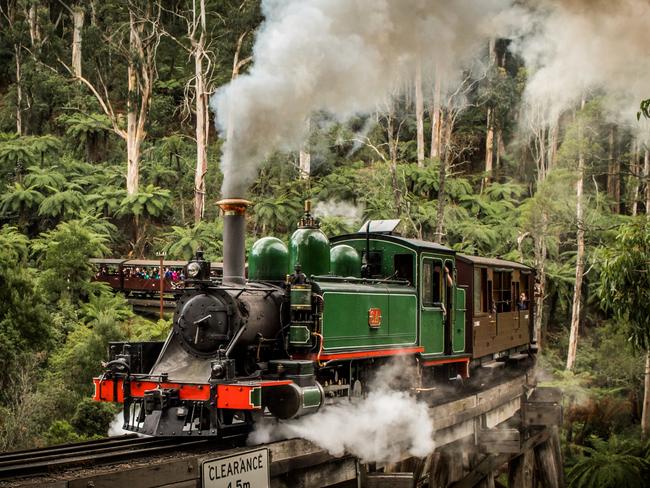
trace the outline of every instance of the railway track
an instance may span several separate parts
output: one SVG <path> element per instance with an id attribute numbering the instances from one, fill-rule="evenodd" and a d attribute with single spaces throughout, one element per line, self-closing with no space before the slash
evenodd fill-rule
<path id="1" fill-rule="evenodd" d="M 66 469 L 78 467 L 90 467 L 96 465 L 121 461 L 152 455 L 158 455 L 183 449 L 194 449 L 206 446 L 212 442 L 207 439 L 139 437 L 134 434 L 117 437 L 106 438 L 90 441 L 0 454 L 0 481 L 12 478 L 35 476 L 47 474 Z"/>

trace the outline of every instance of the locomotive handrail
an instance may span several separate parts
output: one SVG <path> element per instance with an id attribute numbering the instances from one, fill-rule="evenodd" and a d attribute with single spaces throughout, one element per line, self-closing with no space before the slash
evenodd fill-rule
<path id="1" fill-rule="evenodd" d="M 376 279 L 361 278 L 351 277 L 339 277 L 324 275 L 312 275 L 311 278 L 313 280 L 335 282 L 346 282 L 368 284 L 391 284 L 400 285 L 411 286 L 411 283 L 407 280 Z"/>

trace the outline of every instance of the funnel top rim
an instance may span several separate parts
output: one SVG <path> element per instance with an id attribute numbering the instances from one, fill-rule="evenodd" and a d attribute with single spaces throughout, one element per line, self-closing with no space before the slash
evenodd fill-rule
<path id="1" fill-rule="evenodd" d="M 242 206 L 246 207 L 251 206 L 252 202 L 248 200 L 240 198 L 226 198 L 216 202 L 217 205 L 221 207 L 222 206 Z"/>

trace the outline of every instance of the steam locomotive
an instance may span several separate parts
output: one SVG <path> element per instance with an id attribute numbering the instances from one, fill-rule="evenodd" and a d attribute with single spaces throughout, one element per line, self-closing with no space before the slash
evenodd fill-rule
<path id="1" fill-rule="evenodd" d="M 262 414 L 286 420 L 318 411 L 326 402 L 362 395 L 377 368 L 398 355 L 418 368 L 411 387 L 420 391 L 442 380 L 469 378 L 481 369 L 531 356 L 534 352 L 532 300 L 534 271 L 521 263 L 458 254 L 439 244 L 401 237 L 394 232 L 400 221 L 369 221 L 356 233 L 328 239 L 322 232 L 308 205 L 288 246 L 275 237 L 260 238 L 249 251 L 247 279 L 245 275 L 245 213 L 249 202 L 238 198 L 219 201 L 224 217 L 224 258 L 222 279 L 210 277 L 210 264 L 200 252 L 185 266 L 185 287 L 177 302 L 172 328 L 166 342 L 112 343 L 104 374 L 94 379 L 94 400 L 123 403 L 124 429 L 155 436 L 225 436 L 247 432 Z"/>

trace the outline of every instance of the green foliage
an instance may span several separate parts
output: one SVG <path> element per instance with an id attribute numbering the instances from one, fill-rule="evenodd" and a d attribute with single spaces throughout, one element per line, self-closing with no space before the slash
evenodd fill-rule
<path id="1" fill-rule="evenodd" d="M 328 237 L 352 233 L 357 231 L 361 223 L 352 221 L 347 218 L 336 216 L 328 216 L 320 218 L 321 229 Z"/>
<path id="2" fill-rule="evenodd" d="M 64 295 L 75 301 L 89 294 L 94 288 L 90 281 L 94 273 L 94 269 L 89 261 L 90 257 L 100 257 L 106 255 L 109 251 L 106 245 L 109 240 L 107 235 L 96 232 L 87 226 L 85 222 L 77 220 L 60 223 L 54 230 L 43 233 L 39 238 L 33 241 L 32 247 L 42 271 L 40 279 L 43 288 L 51 300 L 55 301 Z"/>
<path id="3" fill-rule="evenodd" d="M 80 315 L 81 319 L 86 323 L 104 320 L 113 320 L 117 323 L 121 323 L 131 319 L 134 315 L 132 310 L 129 304 L 121 294 L 115 294 L 105 285 L 106 290 L 102 290 L 98 293 L 94 293 L 89 296 L 88 302 L 81 304 Z"/>
<path id="4" fill-rule="evenodd" d="M 167 337 L 172 328 L 171 320 L 159 320 L 154 323 L 143 318 L 141 318 L 131 322 L 129 336 L 129 340 L 138 341 L 164 341 Z"/>
<path id="5" fill-rule="evenodd" d="M 167 257 L 172 259 L 187 260 L 194 256 L 197 250 L 203 250 L 206 254 L 207 259 L 221 260 L 223 233 L 221 221 L 214 223 L 209 223 L 202 221 L 195 225 L 186 227 L 172 226 L 172 231 L 166 235 L 164 240 L 169 243 L 164 248 L 167 254 Z"/>
<path id="6" fill-rule="evenodd" d="M 58 117 L 57 121 L 61 123 L 66 127 L 65 132 L 66 136 L 77 150 L 84 149 L 87 159 L 92 160 L 97 160 L 95 153 L 100 145 L 100 141 L 105 140 L 112 129 L 112 125 L 109 118 L 104 114 L 89 114 L 75 113 L 71 115 L 63 114 Z"/>
<path id="7" fill-rule="evenodd" d="M 50 426 L 45 434 L 45 438 L 47 445 L 54 445 L 74 443 L 82 440 L 70 423 L 64 420 L 55 420 Z"/>
<path id="8" fill-rule="evenodd" d="M 71 218 L 77 215 L 85 207 L 86 201 L 83 195 L 79 190 L 78 185 L 69 185 L 67 190 L 57 191 L 51 187 L 53 193 L 42 200 L 39 206 L 38 213 L 40 216 L 54 218 Z"/>
<path id="9" fill-rule="evenodd" d="M 28 244 L 27 238 L 13 227 L 4 226 L 0 231 L 0 382 L 0 400 L 6 392 L 4 387 L 9 380 L 15 365 L 24 354 L 47 350 L 51 345 L 52 335 L 50 325 L 50 320 L 45 301 L 39 288 L 36 273 L 32 270 L 26 267 Z"/>
<path id="10" fill-rule="evenodd" d="M 108 343 L 125 339 L 126 335 L 120 323 L 116 321 L 116 315 L 105 309 L 99 318 L 88 323 L 78 323 L 74 325 L 74 329 L 68 335 L 64 344 L 53 354 L 51 362 L 56 373 L 67 387 L 89 396 L 93 389 L 92 378 L 101 372 L 101 361 L 107 359 Z"/>
<path id="11" fill-rule="evenodd" d="M 598 289 L 598 294 L 604 306 L 615 313 L 617 318 L 628 325 L 630 337 L 635 345 L 646 351 L 650 348 L 650 315 L 647 308 L 650 301 L 650 225 L 644 217 L 620 227 L 616 241 L 609 247 L 603 248 L 599 254 L 600 270 L 600 281 Z"/>
<path id="12" fill-rule="evenodd" d="M 89 398 L 84 398 L 78 405 L 70 423 L 80 435 L 86 438 L 99 437 L 106 437 L 110 425 L 116 413 L 115 407 L 111 404 L 100 402 L 96 402 Z"/>
<path id="13" fill-rule="evenodd" d="M 4 194 L 0 198 L 0 212 L 5 215 L 15 214 L 20 216 L 22 221 L 34 210 L 38 208 L 45 197 L 38 191 L 30 187 L 25 187 L 23 184 L 16 182 L 13 186 L 8 188 L 8 192 Z"/>
<path id="14" fill-rule="evenodd" d="M 169 190 L 160 188 L 150 184 L 141 189 L 136 193 L 132 195 L 127 195 L 122 201 L 116 215 L 119 216 L 130 215 L 138 217 L 144 216 L 151 217 L 158 217 L 165 214 L 171 203 L 171 195 Z"/>
<path id="15" fill-rule="evenodd" d="M 63 174 L 56 170 L 56 167 L 42 168 L 35 166 L 27 168 L 27 173 L 24 179 L 25 185 L 36 190 L 57 191 L 62 189 L 66 183 L 66 179 Z"/>
<path id="16" fill-rule="evenodd" d="M 14 227 L 4 225 L 0 230 L 0 270 L 4 270 L 20 264 L 24 264 L 27 259 L 29 248 L 28 249 L 29 241 L 28 237 L 19 231 Z"/>
<path id="17" fill-rule="evenodd" d="M 612 437 L 608 442 L 597 438 L 591 438 L 594 448 L 586 447 L 582 448 L 584 455 L 568 472 L 568 484 L 570 488 L 617 488 L 625 486 L 643 486 L 645 482 L 644 472 L 650 467 L 649 461 L 634 454 L 635 447 L 623 441 L 619 441 L 616 437 Z"/>

